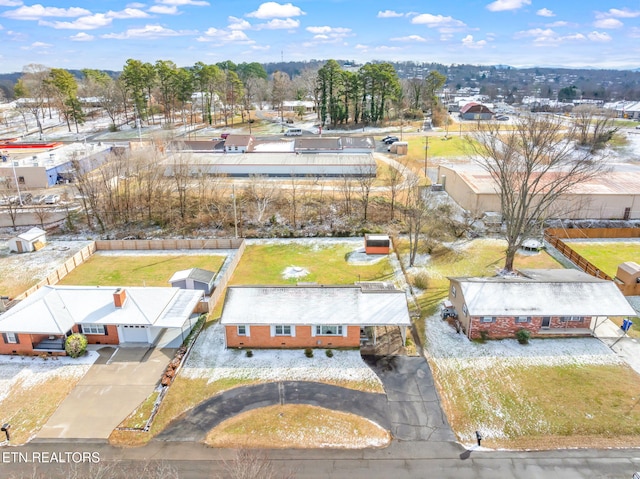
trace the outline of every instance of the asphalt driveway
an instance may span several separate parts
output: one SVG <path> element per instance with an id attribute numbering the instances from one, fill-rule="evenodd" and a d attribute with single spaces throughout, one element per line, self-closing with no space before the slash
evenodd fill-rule
<path id="1" fill-rule="evenodd" d="M 132 347 L 122 348 L 104 347 L 98 350 L 100 357 L 65 400 L 61 404 L 37 435 L 35 439 L 69 439 L 84 438 L 107 439 L 115 427 L 152 393 L 168 363 L 174 355 L 175 349 L 155 349 Z"/>
<path id="2" fill-rule="evenodd" d="M 280 404 L 308 404 L 356 414 L 367 418 L 390 430 L 394 439 L 405 441 L 455 441 L 455 437 L 440 406 L 430 369 L 423 357 L 388 356 L 381 357 L 367 356 L 365 360 L 379 376 L 387 394 L 368 393 L 321 383 L 298 381 L 287 381 L 234 388 L 206 400 L 173 421 L 155 440 L 162 441 L 203 441 L 208 432 L 223 421 L 245 411 Z"/>

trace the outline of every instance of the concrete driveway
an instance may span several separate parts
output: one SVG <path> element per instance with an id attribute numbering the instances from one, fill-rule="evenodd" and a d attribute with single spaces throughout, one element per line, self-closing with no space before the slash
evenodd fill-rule
<path id="1" fill-rule="evenodd" d="M 37 435 L 36 439 L 55 439 L 87 438 L 104 439 L 108 438 L 113 429 L 150 395 L 159 381 L 164 370 L 174 354 L 175 349 L 151 349 L 144 347 L 130 347 L 124 348 L 104 347 L 98 350 L 100 357 L 65 400 L 61 404 Z"/>

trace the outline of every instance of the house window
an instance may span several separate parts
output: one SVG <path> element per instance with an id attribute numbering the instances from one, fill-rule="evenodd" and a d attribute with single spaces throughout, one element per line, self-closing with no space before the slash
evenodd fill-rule
<path id="1" fill-rule="evenodd" d="M 451 289 L 451 293 L 453 297 L 456 297 L 456 287 L 452 285 Z"/>
<path id="2" fill-rule="evenodd" d="M 342 325 L 333 325 L 329 326 L 325 325 L 316 325 L 316 335 L 321 336 L 343 335 L 343 329 Z"/>
<path id="3" fill-rule="evenodd" d="M 18 183 L 21 184 L 25 184 L 25 180 L 24 176 L 19 176 L 18 179 Z"/>
<path id="4" fill-rule="evenodd" d="M 462 310 L 464 315 L 467 316 L 468 314 L 468 312 L 466 304 L 464 304 Z"/>
<path id="5" fill-rule="evenodd" d="M 515 322 L 518 323 L 527 323 L 531 321 L 531 317 L 525 316 L 518 316 L 515 318 Z"/>
<path id="6" fill-rule="evenodd" d="M 560 317 L 560 321 L 563 322 L 582 322 L 584 318 L 579 316 L 562 316 L 564 317 Z"/>
<path id="7" fill-rule="evenodd" d="M 11 344 L 16 344 L 18 343 L 16 333 L 5 333 L 6 341 L 6 343 Z"/>
<path id="8" fill-rule="evenodd" d="M 238 325 L 237 328 L 237 335 L 240 336 L 247 336 L 247 326 L 245 325 Z"/>
<path id="9" fill-rule="evenodd" d="M 278 336 L 291 336 L 291 326 L 289 325 L 275 325 L 274 330 L 275 328 L 275 335 Z"/>
<path id="10" fill-rule="evenodd" d="M 491 323 L 495 322 L 496 318 L 497 317 L 489 316 L 485 316 L 481 318 L 481 322 L 484 323 Z"/>
<path id="11" fill-rule="evenodd" d="M 105 327 L 104 325 L 94 324 L 83 324 L 79 327 L 81 328 L 81 332 L 85 334 L 92 334 L 105 335 Z"/>

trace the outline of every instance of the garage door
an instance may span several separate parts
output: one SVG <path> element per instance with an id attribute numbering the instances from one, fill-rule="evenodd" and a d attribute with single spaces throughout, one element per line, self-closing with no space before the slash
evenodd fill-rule
<path id="1" fill-rule="evenodd" d="M 123 338 L 122 342 L 140 342 L 147 343 L 148 341 L 147 330 L 148 326 L 138 325 L 123 325 Z"/>

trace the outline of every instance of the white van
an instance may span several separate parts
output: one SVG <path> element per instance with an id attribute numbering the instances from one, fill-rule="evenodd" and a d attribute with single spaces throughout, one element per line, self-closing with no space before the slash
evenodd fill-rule
<path id="1" fill-rule="evenodd" d="M 290 128 L 285 132 L 285 136 L 301 136 L 302 134 L 302 130 L 299 128 Z"/>

